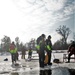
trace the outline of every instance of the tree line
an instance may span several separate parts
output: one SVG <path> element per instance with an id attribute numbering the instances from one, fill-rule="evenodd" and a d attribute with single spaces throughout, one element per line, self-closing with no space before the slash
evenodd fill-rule
<path id="1" fill-rule="evenodd" d="M 70 28 L 69 28 L 64 25 L 60 26 L 56 29 L 57 34 L 59 34 L 62 38 L 61 39 L 59 38 L 60 39 L 56 41 L 53 45 L 53 49 L 56 50 L 64 50 L 69 48 L 67 47 L 71 44 L 69 43 L 67 43 L 68 36 L 69 36 L 71 32 Z M 19 51 L 21 51 L 22 46 L 24 46 L 28 49 L 30 47 L 32 47 L 33 50 L 36 50 L 36 39 L 31 39 L 31 41 L 29 41 L 29 42 L 24 44 L 21 42 L 20 41 L 19 37 L 16 37 L 15 39 L 15 43 L 18 50 Z M 9 51 L 9 47 L 11 42 L 11 38 L 5 35 L 1 40 L 0 49 L 0 51 Z M 75 36 L 73 37 L 74 39 L 75 37 Z"/>

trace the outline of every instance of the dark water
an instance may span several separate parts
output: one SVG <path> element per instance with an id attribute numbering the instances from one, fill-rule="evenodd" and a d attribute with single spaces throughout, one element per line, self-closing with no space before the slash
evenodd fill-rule
<path id="1" fill-rule="evenodd" d="M 48 69 L 50 70 L 40 70 L 40 71 L 39 75 L 52 75 L 52 70 Z"/>
<path id="2" fill-rule="evenodd" d="M 70 75 L 70 74 L 67 68 L 63 68 L 59 67 L 60 68 L 55 68 L 51 70 L 51 69 L 46 70 L 42 71 L 44 70 L 41 71 L 40 69 L 40 74 L 38 75 Z"/>
<path id="3" fill-rule="evenodd" d="M 60 71 L 57 69 L 58 70 L 53 70 L 53 71 L 49 69 L 50 70 L 40 70 L 40 71 L 39 75 L 75 75 L 75 69 L 68 69 L 64 68 L 60 69 L 59 67 Z"/>
<path id="4" fill-rule="evenodd" d="M 70 75 L 75 75 L 75 69 L 68 69 L 70 73 Z"/>
<path id="5" fill-rule="evenodd" d="M 25 72 L 20 72 L 22 73 L 14 72 L 16 73 L 13 72 L 9 75 L 75 75 L 75 69 L 62 68 L 60 67 L 58 68 L 57 68 L 50 70 L 52 69 L 40 70 L 42 69 L 38 70 L 33 70 Z"/>

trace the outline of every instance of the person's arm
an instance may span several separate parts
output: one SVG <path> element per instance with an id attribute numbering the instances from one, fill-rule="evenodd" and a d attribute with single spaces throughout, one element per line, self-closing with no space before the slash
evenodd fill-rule
<path id="1" fill-rule="evenodd" d="M 52 44 L 51 39 L 49 45 L 51 49 L 52 51 Z"/>
<path id="2" fill-rule="evenodd" d="M 71 50 L 71 46 L 72 46 L 71 44 L 68 48 L 68 51 L 66 52 L 70 52 Z"/>

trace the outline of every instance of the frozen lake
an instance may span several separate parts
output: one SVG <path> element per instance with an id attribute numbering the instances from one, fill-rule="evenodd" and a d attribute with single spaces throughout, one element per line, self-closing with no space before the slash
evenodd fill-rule
<path id="1" fill-rule="evenodd" d="M 52 61 L 51 59 L 52 63 L 55 58 L 59 59 L 62 63 L 57 64 L 55 63 L 54 62 L 52 66 L 48 66 L 43 69 L 41 68 L 39 68 L 39 64 L 38 60 L 35 59 L 38 59 L 38 53 L 37 55 L 35 51 L 33 54 L 33 57 L 31 57 L 35 60 L 27 61 L 23 60 L 25 59 L 21 59 L 21 55 L 19 55 L 19 61 L 16 62 L 20 64 L 20 65 L 21 66 L 17 67 L 16 68 L 11 66 L 12 62 L 11 64 L 11 57 L 9 53 L 4 54 L 6 53 L 2 54 L 4 55 L 0 55 L 0 75 L 70 75 L 69 70 L 68 72 L 68 67 L 70 69 L 74 69 L 75 69 L 75 68 L 74 68 L 75 64 L 74 62 L 72 63 L 67 63 L 63 62 L 63 53 L 65 52 L 57 52 L 59 53 L 53 52 L 52 55 Z M 8 61 L 4 61 L 5 58 L 8 58 Z M 26 54 L 26 59 L 28 57 Z M 75 60 L 71 60 L 73 61 Z"/>

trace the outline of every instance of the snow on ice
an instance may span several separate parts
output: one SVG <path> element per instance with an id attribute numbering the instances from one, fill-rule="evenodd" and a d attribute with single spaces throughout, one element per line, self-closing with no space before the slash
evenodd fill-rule
<path id="1" fill-rule="evenodd" d="M 11 57 L 10 53 L 3 53 L 5 54 L 0 54 L 0 75 L 41 75 L 41 70 L 43 70 L 39 68 L 39 62 L 38 57 L 39 59 L 38 54 L 34 53 L 36 54 L 33 53 L 33 57 L 31 57 L 35 60 L 27 61 L 23 60 L 25 59 L 21 59 L 21 53 L 19 56 L 19 61 L 16 62 L 19 63 L 20 66 L 18 67 L 12 67 L 11 58 Z M 63 53 L 65 52 L 57 52 L 59 53 L 53 52 L 52 55 L 52 61 L 51 59 L 52 63 L 55 58 L 56 58 L 60 60 L 62 62 L 58 64 L 57 63 L 53 63 L 53 64 L 50 68 L 50 66 L 44 68 L 43 71 L 43 72 L 46 71 L 47 73 L 47 75 L 48 75 L 50 75 L 50 73 L 48 74 L 48 73 L 47 69 L 48 70 L 52 70 L 51 71 L 51 75 L 65 75 L 64 73 L 66 73 L 66 75 L 69 75 L 70 75 L 67 69 L 69 68 L 70 69 L 75 69 L 74 65 L 75 67 L 75 63 L 74 62 L 72 63 L 67 63 L 63 62 Z M 4 61 L 5 58 L 9 59 L 7 60 L 9 61 Z M 28 56 L 26 54 L 26 60 Z M 74 60 L 75 59 L 71 60 L 74 61 Z"/>

